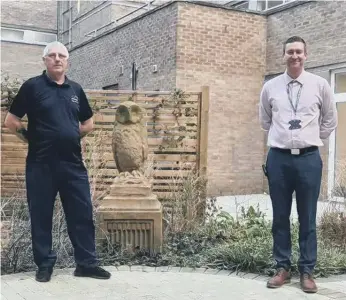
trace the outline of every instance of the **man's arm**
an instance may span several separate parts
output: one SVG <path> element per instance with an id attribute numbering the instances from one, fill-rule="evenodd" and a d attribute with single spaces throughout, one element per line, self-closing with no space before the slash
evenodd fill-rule
<path id="1" fill-rule="evenodd" d="M 82 138 L 88 134 L 88 133 L 92 131 L 94 126 L 93 125 L 93 119 L 91 118 L 85 121 L 81 122 L 80 123 L 79 127 L 80 129 L 80 134 L 81 138 Z"/>
<path id="2" fill-rule="evenodd" d="M 28 141 L 27 131 L 23 125 L 21 120 L 26 113 L 27 115 L 28 101 L 28 97 L 30 97 L 31 93 L 30 85 L 29 81 L 25 81 L 21 86 L 11 105 L 7 114 L 4 122 L 4 126 L 6 127 L 19 138 L 23 141 L 27 143 Z"/>
<path id="3" fill-rule="evenodd" d="M 18 117 L 13 114 L 9 112 L 8 112 L 5 119 L 4 123 L 5 127 L 10 128 L 8 129 L 24 142 L 28 143 L 27 132 L 27 131 L 23 125 Z"/>
<path id="4" fill-rule="evenodd" d="M 260 97 L 259 110 L 259 118 L 262 130 L 268 131 L 270 128 L 272 121 L 272 113 L 271 106 L 269 102 L 268 92 L 268 88 L 267 85 L 264 85 L 263 89 L 262 89 Z"/>
<path id="5" fill-rule="evenodd" d="M 338 119 L 336 107 L 336 103 L 335 103 L 332 91 L 327 81 L 325 79 L 324 83 L 323 92 L 323 97 L 322 101 L 323 101 L 321 109 L 321 117 L 320 134 L 320 138 L 323 139 L 327 139 L 335 128 L 337 127 Z"/>
<path id="6" fill-rule="evenodd" d="M 93 112 L 89 104 L 88 100 L 84 91 L 80 86 L 80 90 L 79 94 L 80 104 L 79 118 L 80 124 L 79 126 L 80 130 L 80 134 L 81 138 L 82 138 L 92 131 L 94 126 L 93 121 Z"/>

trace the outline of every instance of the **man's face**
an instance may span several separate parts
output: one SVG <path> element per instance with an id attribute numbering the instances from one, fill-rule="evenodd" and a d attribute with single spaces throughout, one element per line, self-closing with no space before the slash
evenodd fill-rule
<path id="1" fill-rule="evenodd" d="M 66 50 L 66 49 L 59 47 L 53 47 L 49 52 L 46 57 L 43 58 L 44 63 L 46 66 L 48 72 L 51 73 L 63 73 L 67 70 L 68 60 L 68 54 Z"/>
<path id="2" fill-rule="evenodd" d="M 283 59 L 286 64 L 288 69 L 298 69 L 303 68 L 306 57 L 307 59 L 305 48 L 303 43 L 301 42 L 292 42 L 294 43 L 290 43 L 286 44 L 285 51 Z"/>

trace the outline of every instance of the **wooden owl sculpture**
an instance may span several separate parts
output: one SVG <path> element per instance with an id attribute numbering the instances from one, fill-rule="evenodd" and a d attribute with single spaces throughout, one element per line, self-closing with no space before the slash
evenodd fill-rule
<path id="1" fill-rule="evenodd" d="M 145 123 L 143 119 L 145 110 L 142 107 L 133 101 L 129 100 L 120 104 L 116 111 L 113 133 L 112 146 L 113 154 L 116 165 L 119 172 L 128 172 L 133 174 L 138 172 L 142 173 L 142 169 L 145 161 L 146 161 L 148 154 L 147 131 Z"/>

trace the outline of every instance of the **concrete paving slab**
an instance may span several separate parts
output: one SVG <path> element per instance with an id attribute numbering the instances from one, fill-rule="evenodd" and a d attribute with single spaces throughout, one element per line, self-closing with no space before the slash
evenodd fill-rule
<path id="1" fill-rule="evenodd" d="M 224 300 L 241 300 L 245 299 L 256 300 L 266 299 L 271 300 L 282 299 L 312 299 L 316 300 L 337 299 L 346 299 L 346 280 L 337 281 L 335 276 L 330 283 L 325 280 L 321 283 L 317 282 L 320 289 L 318 294 L 312 295 L 306 294 L 300 290 L 296 280 L 291 284 L 275 290 L 266 288 L 265 280 L 255 274 L 246 274 L 240 273 L 244 278 L 237 276 L 235 271 L 231 277 L 227 272 L 220 271 L 216 274 L 211 270 L 201 273 L 202 269 L 182 268 L 156 268 L 132 266 L 130 270 L 129 266 L 121 266 L 121 273 L 114 267 L 105 267 L 112 272 L 111 280 L 97 280 L 89 278 L 77 278 L 72 275 L 73 270 L 55 270 L 52 280 L 47 283 L 39 283 L 34 280 L 34 273 L 25 273 L 1 276 L 1 299 L 8 300 L 58 300 L 98 299 L 137 300 L 175 300 L 179 298 L 185 300 Z M 161 269 L 168 270 L 161 273 Z"/>

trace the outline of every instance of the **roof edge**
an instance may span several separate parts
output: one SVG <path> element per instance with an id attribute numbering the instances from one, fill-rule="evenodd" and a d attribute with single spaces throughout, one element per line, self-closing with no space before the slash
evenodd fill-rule
<path id="1" fill-rule="evenodd" d="M 259 12 L 248 10 L 240 9 L 232 7 L 226 7 L 220 4 L 216 4 L 208 2 L 202 1 L 179 0 L 172 0 L 168 2 L 163 4 L 132 19 L 119 25 L 114 28 L 108 30 L 99 35 L 81 43 L 80 44 L 69 49 L 69 52 L 72 52 L 107 35 L 108 35 L 132 23 L 145 17 L 169 6 L 181 3 L 204 6 L 208 7 L 217 8 L 230 11 L 234 11 L 244 13 L 248 13 L 252 14 L 265 16 L 264 12 Z"/>
<path id="2" fill-rule="evenodd" d="M 143 18 L 160 10 L 169 6 L 170 6 L 179 1 L 175 0 L 171 0 L 170 2 L 165 3 L 146 12 L 132 19 L 104 32 L 101 34 L 88 40 L 83 42 L 76 46 L 69 49 L 69 52 L 73 52 L 73 51 L 78 49 L 101 38 L 110 34 L 134 22 Z"/>

